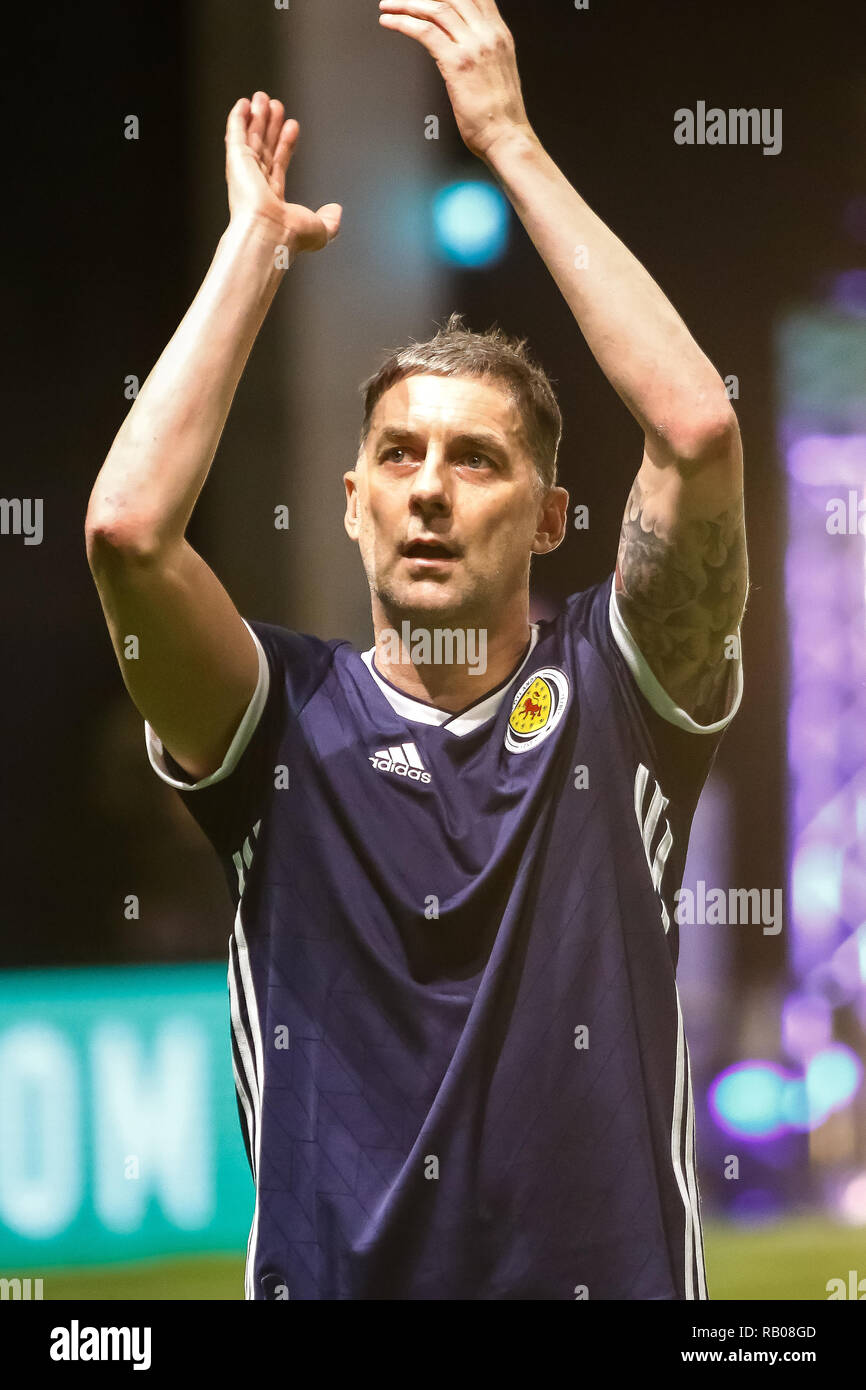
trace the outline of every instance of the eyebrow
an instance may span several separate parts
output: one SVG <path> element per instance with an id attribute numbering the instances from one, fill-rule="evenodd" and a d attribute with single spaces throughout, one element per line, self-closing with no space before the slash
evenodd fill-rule
<path id="1" fill-rule="evenodd" d="M 460 448 L 468 448 L 496 455 L 501 461 L 509 461 L 509 456 L 506 446 L 498 436 L 484 431 L 462 431 L 449 439 L 449 449 Z M 420 438 L 420 433 L 407 427 L 384 426 L 376 437 L 376 449 L 387 443 L 398 444 L 402 442 L 417 442 Z"/>

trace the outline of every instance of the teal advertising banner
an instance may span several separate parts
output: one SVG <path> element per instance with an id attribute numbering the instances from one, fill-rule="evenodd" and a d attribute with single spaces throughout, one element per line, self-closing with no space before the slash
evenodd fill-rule
<path id="1" fill-rule="evenodd" d="M 0 1269 L 105 1263 L 181 1253 L 244 1250 L 253 1213 L 254 1192 L 240 1133 L 232 1075 L 229 1008 L 225 965 L 205 965 L 10 972 L 0 976 Z"/>

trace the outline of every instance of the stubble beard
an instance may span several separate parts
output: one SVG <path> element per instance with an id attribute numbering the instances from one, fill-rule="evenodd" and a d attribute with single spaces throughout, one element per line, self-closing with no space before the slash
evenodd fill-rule
<path id="1" fill-rule="evenodd" d="M 403 621 L 408 621 L 412 629 L 465 628 L 478 625 L 478 615 L 490 613 L 490 601 L 485 603 L 483 595 L 476 591 L 459 599 L 437 603 L 413 602 L 411 598 L 412 583 L 396 584 L 387 579 L 378 583 L 370 582 L 371 593 L 375 595 L 389 624 L 398 629 Z"/>

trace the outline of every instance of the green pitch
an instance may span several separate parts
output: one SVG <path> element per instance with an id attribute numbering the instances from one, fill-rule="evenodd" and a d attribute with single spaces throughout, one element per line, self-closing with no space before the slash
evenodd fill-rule
<path id="1" fill-rule="evenodd" d="M 849 1270 L 857 1270 L 859 1279 L 866 1277 L 866 1228 L 852 1228 L 810 1218 L 750 1229 L 717 1222 L 704 1222 L 704 1232 L 710 1297 L 715 1301 L 730 1299 L 762 1300 L 766 1299 L 827 1300 L 826 1284 L 831 1277 L 848 1281 Z M 243 1299 L 243 1254 L 142 1262 L 134 1265 L 43 1272 L 32 1270 L 19 1272 L 36 1278 L 42 1273 L 45 1299 L 168 1300 L 212 1300 Z"/>

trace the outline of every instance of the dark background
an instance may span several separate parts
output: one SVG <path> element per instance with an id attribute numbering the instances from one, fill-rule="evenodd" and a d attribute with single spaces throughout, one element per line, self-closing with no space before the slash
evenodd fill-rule
<path id="1" fill-rule="evenodd" d="M 2 967 L 223 956 L 230 908 L 215 859 L 182 807 L 147 766 L 140 719 L 132 719 L 86 559 L 83 526 L 90 488 L 127 409 L 119 382 L 128 370 L 144 379 L 196 292 L 208 264 L 193 252 L 188 31 L 183 2 L 36 8 L 11 43 L 3 81 L 6 160 L 3 496 L 44 497 L 45 538 L 37 548 L 0 536 L 2 639 Z M 722 376 L 739 377 L 738 414 L 744 441 L 752 592 L 743 632 L 748 697 L 719 754 L 737 801 L 734 883 L 784 882 L 785 639 L 782 565 L 785 531 L 782 478 L 776 452 L 771 342 L 772 320 L 790 302 L 813 295 L 833 271 L 864 263 L 863 250 L 843 230 L 845 203 L 866 191 L 866 85 L 862 69 L 863 10 L 856 4 L 595 3 L 578 19 L 587 44 L 575 44 L 575 16 L 563 1 L 503 2 L 502 12 L 515 36 L 527 110 L 538 135 L 573 184 L 656 278 Z M 641 456 L 641 432 L 593 361 L 563 300 L 521 228 L 514 226 L 508 255 L 489 272 L 455 272 L 450 303 L 478 330 L 495 321 L 528 341 L 556 383 L 565 421 L 559 480 L 590 509 L 592 527 L 534 571 L 539 595 L 554 601 L 604 576 L 613 566 L 623 504 Z M 703 99 L 709 105 L 783 107 L 783 149 L 773 158 L 752 147 L 678 147 L 672 140 L 673 111 Z M 752 974 L 783 967 L 784 940 L 736 928 L 738 970 Z M 233 55 L 231 100 L 269 82 L 267 64 L 253 51 Z M 160 906 L 149 926 L 123 921 L 122 897 L 135 890 Z M 274 588 L 269 608 L 244 614 L 294 626 L 290 597 Z M 122 137 L 123 115 L 138 112 L 149 136 L 131 147 Z M 194 516 L 189 539 L 209 557 L 207 509 Z M 266 324 L 247 373 L 254 375 L 270 341 Z M 357 125 L 346 131 L 363 159 L 363 99 Z M 441 132 L 457 157 L 462 147 L 449 118 Z"/>

